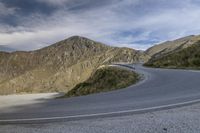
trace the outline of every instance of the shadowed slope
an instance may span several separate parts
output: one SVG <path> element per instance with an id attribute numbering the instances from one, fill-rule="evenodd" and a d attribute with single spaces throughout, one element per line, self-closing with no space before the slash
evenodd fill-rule
<path id="1" fill-rule="evenodd" d="M 115 67 L 102 67 L 104 68 L 97 69 L 97 70 L 89 79 L 84 82 L 77 85 L 70 91 L 64 96 L 66 97 L 70 97 L 77 96 L 86 95 L 94 93 L 103 92 L 109 91 L 117 89 L 124 88 L 131 85 L 132 84 L 136 83 L 139 79 L 139 75 L 132 71 L 126 69 Z"/>
<path id="2" fill-rule="evenodd" d="M 196 69 L 200 69 L 200 41 L 187 48 L 181 50 L 177 52 L 174 52 L 162 57 L 154 59 L 154 58 L 150 60 L 145 64 L 146 66 L 155 67 L 172 68 L 185 68 Z"/>

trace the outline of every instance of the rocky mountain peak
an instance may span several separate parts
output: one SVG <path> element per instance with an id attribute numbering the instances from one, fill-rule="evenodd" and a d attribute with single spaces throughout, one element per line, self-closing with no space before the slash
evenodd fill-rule
<path id="1" fill-rule="evenodd" d="M 19 51 L 21 52 L 6 53 L 0 52 L 0 94 L 6 94 L 26 92 L 49 92 L 62 91 L 67 92 L 77 84 L 84 81 L 89 78 L 92 73 L 96 71 L 99 66 L 115 62 L 125 62 L 129 63 L 138 62 L 142 59 L 142 60 L 148 58 L 145 54 L 135 51 L 137 50 L 126 48 L 120 48 L 108 46 L 99 42 L 94 41 L 84 37 L 77 36 L 73 36 L 69 38 L 56 43 L 50 46 L 34 51 L 27 52 Z"/>

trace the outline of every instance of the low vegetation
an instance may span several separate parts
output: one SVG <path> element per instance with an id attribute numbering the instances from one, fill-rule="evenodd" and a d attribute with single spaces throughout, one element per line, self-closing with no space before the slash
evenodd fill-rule
<path id="1" fill-rule="evenodd" d="M 193 45 L 187 48 L 186 48 L 174 53 L 171 53 L 162 57 L 158 58 L 153 58 L 146 63 L 145 66 L 161 68 L 177 68 L 194 69 L 200 69 L 200 41 Z"/>
<path id="2" fill-rule="evenodd" d="M 94 93 L 105 92 L 118 89 L 124 88 L 131 85 L 135 83 L 139 80 L 139 75 L 136 73 L 132 71 L 126 69 L 115 67 L 103 67 L 105 68 L 98 69 L 89 79 L 84 82 L 77 85 L 70 91 L 64 96 L 66 97 L 70 97 L 86 95 Z"/>

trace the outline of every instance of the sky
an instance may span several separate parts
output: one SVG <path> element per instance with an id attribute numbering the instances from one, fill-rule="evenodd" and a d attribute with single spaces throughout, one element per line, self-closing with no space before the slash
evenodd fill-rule
<path id="1" fill-rule="evenodd" d="M 200 4 L 199 0 L 0 0 L 0 45 L 7 45 L 10 47 L 22 50 L 32 50 L 41 48 L 75 35 L 83 36 L 109 45 L 121 47 L 128 47 L 136 49 L 144 50 L 154 45 L 168 40 L 172 40 L 189 35 L 196 35 L 200 34 Z"/>

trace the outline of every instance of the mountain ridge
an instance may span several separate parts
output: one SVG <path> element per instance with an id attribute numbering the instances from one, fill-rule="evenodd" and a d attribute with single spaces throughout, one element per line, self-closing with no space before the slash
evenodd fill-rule
<path id="1" fill-rule="evenodd" d="M 195 69 L 199 69 L 200 62 L 199 53 L 200 35 L 192 35 L 177 39 L 173 41 L 168 41 L 154 46 L 146 50 L 145 53 L 150 55 L 152 57 L 143 65 L 151 67 L 172 68 L 183 68 L 190 69 L 188 68 Z"/>
<path id="2" fill-rule="evenodd" d="M 138 53 L 136 50 L 127 48 L 120 48 L 108 46 L 99 42 L 96 42 L 87 38 L 78 36 L 74 36 L 56 43 L 38 50 L 32 51 L 19 51 L 10 53 L 4 52 L 0 52 L 0 94 L 26 93 L 43 92 L 53 92 L 58 91 L 67 92 L 77 84 L 84 81 L 89 78 L 91 74 L 95 72 L 98 67 L 105 64 L 109 64 L 113 62 L 125 62 L 129 63 L 138 62 L 141 60 L 146 60 L 150 57 L 143 53 Z"/>
<path id="3" fill-rule="evenodd" d="M 8 47 L 9 46 L 4 45 L 0 45 L 0 52 L 12 52 L 16 51 L 16 49 Z"/>
<path id="4" fill-rule="evenodd" d="M 161 68 L 171 68 L 180 69 L 178 68 L 185 69 L 200 69 L 200 40 L 192 45 L 186 48 L 182 49 L 178 51 L 171 52 L 171 53 L 164 56 L 162 56 L 158 58 L 154 58 L 150 59 L 147 63 L 144 64 L 145 66 Z"/>
<path id="5" fill-rule="evenodd" d="M 186 48 L 192 45 L 200 40 L 200 35 L 192 35 L 188 36 L 177 39 L 171 41 L 167 41 L 163 43 L 155 45 L 146 50 L 145 53 L 152 57 L 153 58 L 159 57 L 167 54 L 173 52 Z"/>

